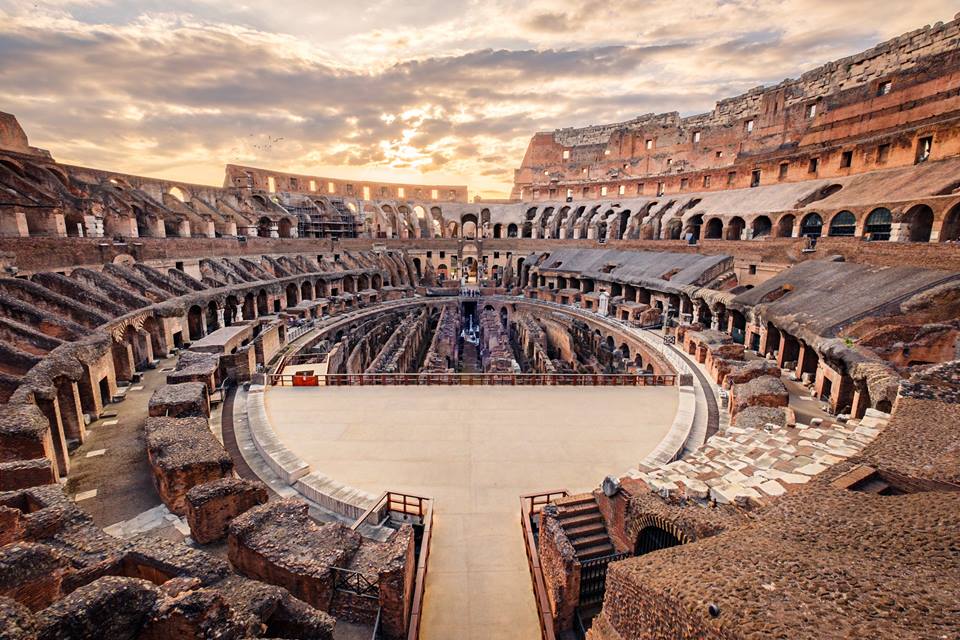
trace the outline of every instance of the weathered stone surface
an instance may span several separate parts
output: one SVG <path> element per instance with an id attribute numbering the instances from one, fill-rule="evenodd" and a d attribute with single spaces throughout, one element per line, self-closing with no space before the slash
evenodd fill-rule
<path id="1" fill-rule="evenodd" d="M 143 422 L 147 449 L 147 456 L 153 473 L 154 483 L 162 500 L 173 513 L 184 515 L 187 511 L 186 494 L 193 486 L 232 475 L 233 461 L 209 429 L 205 417 L 178 418 L 152 417 Z"/>
<path id="2" fill-rule="evenodd" d="M 165 416 L 174 418 L 187 417 L 209 417 L 210 411 L 209 400 L 206 386 L 199 382 L 183 382 L 185 383 L 163 385 L 154 392 L 149 401 L 149 415 L 153 417 Z"/>
<path id="3" fill-rule="evenodd" d="M 329 612 L 334 594 L 335 567 L 345 567 L 360 546 L 361 536 L 339 523 L 318 525 L 309 518 L 306 504 L 294 499 L 284 499 L 254 507 L 234 519 L 228 528 L 229 559 L 235 569 L 244 575 L 286 588 L 294 595 L 320 610 Z"/>
<path id="4" fill-rule="evenodd" d="M 207 544 L 224 538 L 227 534 L 227 528 L 232 519 L 254 506 L 267 502 L 268 496 L 266 486 L 258 482 L 229 477 L 194 486 L 186 494 L 187 510 L 187 518 L 191 531 L 191 537 L 200 544 Z"/>
<path id="5" fill-rule="evenodd" d="M 79 588 L 39 613 L 36 619 L 38 640 L 52 640 L 62 638 L 82 640 L 92 640 L 100 638 L 133 639 L 138 637 L 153 608 L 162 596 L 158 588 L 146 580 L 113 576 L 106 576 Z"/>

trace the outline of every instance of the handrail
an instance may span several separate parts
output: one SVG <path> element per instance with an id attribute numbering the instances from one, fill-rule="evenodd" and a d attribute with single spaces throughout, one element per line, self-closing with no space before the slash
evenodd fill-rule
<path id="1" fill-rule="evenodd" d="M 407 640 L 418 640 L 421 621 L 427 571 L 429 559 L 433 519 L 433 500 L 425 497 L 385 490 L 372 505 L 351 525 L 351 529 L 356 530 L 367 522 L 373 514 L 382 514 L 384 510 L 418 518 L 423 526 L 416 569 L 413 597 L 411 603 L 410 616 L 408 624 Z"/>
<path id="2" fill-rule="evenodd" d="M 426 511 L 421 514 L 424 521 L 424 527 L 417 566 L 411 612 L 408 628 L 407 640 L 418 640 L 422 615 L 422 611 L 425 589 L 425 581 L 428 567 L 433 519 L 433 503 L 431 499 L 426 506 Z"/>
<path id="3" fill-rule="evenodd" d="M 557 497 L 564 497 L 570 494 L 565 490 L 554 490 L 552 491 L 520 496 L 521 508 L 521 522 L 524 539 L 524 546 L 532 581 L 542 640 L 556 640 L 556 633 L 542 569 L 540 564 L 536 537 L 533 530 L 532 516 L 539 512 L 542 507 Z"/>
<path id="4" fill-rule="evenodd" d="M 387 386 L 410 385 L 475 386 L 565 386 L 676 386 L 677 374 L 651 374 L 647 373 L 627 374 L 533 373 L 356 373 L 352 374 L 332 373 L 301 373 L 285 374 L 273 373 L 268 375 L 269 384 L 277 386 Z"/>

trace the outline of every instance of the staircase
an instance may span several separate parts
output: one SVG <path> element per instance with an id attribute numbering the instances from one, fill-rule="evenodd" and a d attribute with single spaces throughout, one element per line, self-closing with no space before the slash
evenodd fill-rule
<path id="1" fill-rule="evenodd" d="M 614 554 L 615 550 L 608 533 L 596 500 L 591 494 L 566 500 L 558 506 L 558 513 L 557 518 L 566 535 L 576 552 L 576 556 L 581 562 Z"/>
<path id="2" fill-rule="evenodd" d="M 480 362 L 477 346 L 464 340 L 462 355 L 462 373 L 482 373 L 482 366 Z"/>

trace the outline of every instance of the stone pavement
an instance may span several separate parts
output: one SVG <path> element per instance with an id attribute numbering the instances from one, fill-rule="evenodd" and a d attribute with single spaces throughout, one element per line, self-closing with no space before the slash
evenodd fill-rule
<path id="1" fill-rule="evenodd" d="M 726 431 L 711 437 L 701 449 L 679 461 L 653 468 L 641 467 L 630 471 L 629 476 L 643 480 L 657 493 L 664 497 L 682 497 L 703 502 L 713 500 L 720 504 L 735 504 L 748 507 L 765 504 L 772 498 L 783 494 L 793 485 L 805 484 L 813 477 L 835 464 L 858 453 L 877 436 L 886 424 L 888 415 L 868 409 L 868 413 L 862 420 L 851 420 L 846 423 L 822 423 L 816 418 L 813 425 L 798 423 L 795 427 L 771 424 L 758 428 L 727 427 Z"/>

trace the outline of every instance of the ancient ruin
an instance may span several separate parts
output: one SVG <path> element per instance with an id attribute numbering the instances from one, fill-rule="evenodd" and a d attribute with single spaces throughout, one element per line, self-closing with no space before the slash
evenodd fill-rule
<path id="1" fill-rule="evenodd" d="M 960 635 L 960 125 L 960 19 L 920 29 L 794 78 L 721 101 L 706 115 L 647 114 L 625 122 L 534 134 L 520 165 L 510 201 L 468 201 L 467 186 L 356 181 L 229 164 L 222 186 L 199 185 L 64 164 L 31 143 L 13 114 L 0 117 L 0 638 L 519 638 L 617 640 L 636 638 L 946 638 Z"/>

